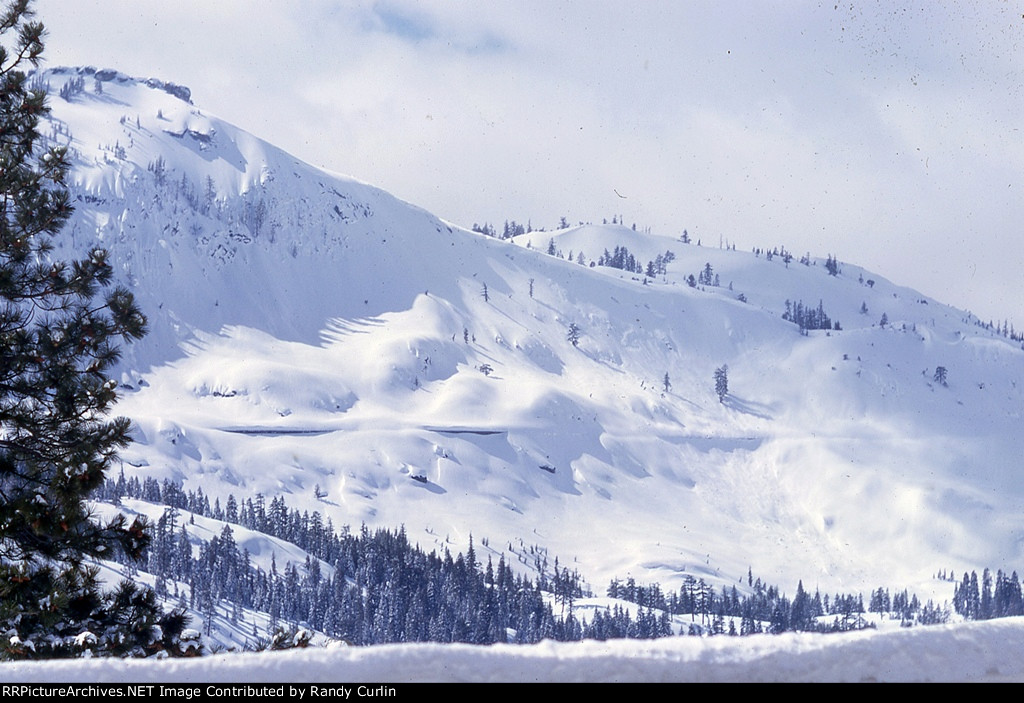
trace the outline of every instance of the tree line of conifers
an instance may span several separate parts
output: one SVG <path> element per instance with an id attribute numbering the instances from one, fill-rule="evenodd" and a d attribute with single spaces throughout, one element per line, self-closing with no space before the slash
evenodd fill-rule
<path id="1" fill-rule="evenodd" d="M 201 628 L 209 632 L 219 620 L 251 634 L 239 646 L 258 646 L 260 640 L 254 611 L 269 614 L 271 627 L 302 626 L 356 644 L 416 641 L 483 643 L 625 638 L 651 638 L 682 634 L 696 635 L 774 633 L 790 631 L 838 632 L 873 627 L 865 613 L 879 613 L 908 625 L 946 622 L 952 614 L 948 604 L 921 603 L 916 595 L 880 588 L 872 592 L 866 606 L 861 594 L 807 592 L 800 581 L 792 598 L 748 572 L 746 585 L 715 588 L 702 579 L 688 576 L 678 590 L 665 590 L 658 584 L 639 585 L 632 578 L 610 582 L 606 595 L 638 606 L 572 608 L 580 599 L 592 595 L 577 572 L 549 562 L 541 549 L 530 548 L 534 579 L 514 571 L 504 557 L 487 548 L 486 561 L 472 544 L 466 553 L 426 551 L 410 543 L 403 528 L 396 530 L 336 530 L 328 518 L 287 508 L 282 498 L 228 498 L 223 509 L 217 499 L 212 506 L 201 490 L 185 492 L 178 483 L 121 478 L 107 483 L 100 497 L 116 502 L 127 496 L 169 506 L 157 524 L 142 567 L 156 576 L 158 594 L 201 614 Z M 980 581 L 975 573 L 956 585 L 952 609 L 969 620 L 1024 613 L 1018 576 L 986 571 Z M 278 564 L 275 557 L 269 571 L 254 565 L 247 551 L 237 546 L 229 522 L 292 543 L 309 554 L 304 564 Z M 194 550 L 195 530 L 189 530 L 195 515 L 225 521 L 219 535 Z"/>

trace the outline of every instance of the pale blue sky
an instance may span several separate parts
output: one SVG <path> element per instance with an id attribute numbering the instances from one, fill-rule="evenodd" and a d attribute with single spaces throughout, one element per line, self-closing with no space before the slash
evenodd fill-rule
<path id="1" fill-rule="evenodd" d="M 461 225 L 516 219 L 551 228 L 561 218 L 598 221 L 616 215 L 674 237 L 685 228 L 711 246 L 722 238 L 744 249 L 782 244 L 795 252 L 837 256 L 988 318 L 1008 317 L 1024 328 L 1024 298 L 1016 293 L 1024 258 L 1024 140 L 1024 0 L 956 2 L 680 1 L 451 1 L 232 0 L 159 3 L 118 0 L 37 0 L 40 18 L 51 30 L 46 52 L 51 64 L 89 64 L 187 84 L 198 104 L 315 164 L 374 183 Z"/>

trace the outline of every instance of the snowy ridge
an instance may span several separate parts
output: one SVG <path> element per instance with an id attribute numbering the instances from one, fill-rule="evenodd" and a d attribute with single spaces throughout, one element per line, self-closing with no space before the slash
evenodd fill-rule
<path id="1" fill-rule="evenodd" d="M 69 101 L 53 96 L 52 137 L 73 149 L 75 218 L 60 246 L 78 250 L 97 242 L 107 247 L 150 320 L 152 334 L 125 354 L 121 411 L 137 422 L 137 443 L 124 453 L 126 475 L 179 480 L 212 496 L 284 495 L 290 507 L 328 515 L 336 525 L 406 526 L 413 542 L 463 548 L 472 533 L 517 564 L 523 545 L 539 544 L 579 569 L 599 591 L 610 577 L 629 575 L 674 586 L 687 574 L 734 584 L 749 568 L 778 584 L 819 583 L 823 589 L 902 584 L 927 597 L 950 598 L 949 583 L 930 580 L 937 569 L 1016 568 L 1024 532 L 1024 488 L 1017 477 L 1024 368 L 1020 344 L 977 325 L 971 316 L 844 262 L 832 277 L 821 258 L 807 263 L 691 244 L 614 225 L 588 225 L 501 241 L 463 230 L 370 186 L 312 168 L 155 85 L 137 79 L 92 77 Z M 645 263 L 670 250 L 675 259 L 655 278 L 588 264 L 621 245 Z M 781 317 L 787 301 L 825 310 L 843 329 L 806 333 Z M 711 376 L 727 365 L 730 392 L 719 402 Z M 550 242 L 565 256 L 584 252 L 584 266 L 545 254 Z M 75 71 L 45 73 L 54 93 Z M 687 285 L 708 268 L 720 285 Z M 573 324 L 581 331 L 575 346 L 566 334 Z M 947 369 L 946 386 L 935 379 L 938 367 Z"/>
<path id="2" fill-rule="evenodd" d="M 478 646 L 467 645 L 407 644 L 359 648 L 336 646 L 296 651 L 209 657 L 189 660 L 141 661 L 66 661 L 5 663 L 6 680 L 21 682 L 230 682 L 581 682 L 1004 682 L 1024 679 L 1024 621 L 1013 619 L 905 630 L 867 631 L 837 636 L 804 634 L 760 635 L 743 638 L 675 638 L 644 642 L 624 641 Z"/>
<path id="3" fill-rule="evenodd" d="M 152 334 L 138 346 L 125 350 L 138 369 L 180 356 L 179 346 L 201 330 L 216 333 L 224 324 L 242 324 L 263 329 L 283 338 L 315 341 L 329 315 L 368 316 L 406 304 L 405 291 L 388 291 L 373 271 L 353 265 L 353 252 L 368 246 L 376 253 L 386 250 L 387 238 L 400 231 L 429 232 L 437 245 L 447 230 L 437 219 L 374 188 L 315 169 L 165 91 L 159 81 L 128 78 L 110 71 L 98 95 L 91 84 L 68 100 L 55 96 L 60 86 L 78 76 L 79 69 L 53 69 L 40 77 L 52 90 L 50 137 L 71 149 L 74 162 L 72 186 L 77 215 L 61 245 L 76 250 L 96 240 L 111 251 L 150 319 Z M 396 249 L 394 265 L 411 267 L 413 262 Z"/>

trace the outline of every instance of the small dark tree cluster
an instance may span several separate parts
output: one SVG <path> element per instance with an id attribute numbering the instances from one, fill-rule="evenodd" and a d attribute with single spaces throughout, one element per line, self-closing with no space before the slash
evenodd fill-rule
<path id="1" fill-rule="evenodd" d="M 528 225 L 523 225 L 513 220 L 510 222 L 506 220 L 501 237 L 503 239 L 509 239 L 532 231 L 532 227 Z"/>
<path id="2" fill-rule="evenodd" d="M 756 247 L 752 250 L 755 256 L 759 256 L 763 253 L 768 261 L 772 261 L 774 257 L 778 256 L 782 258 L 787 267 L 792 260 L 793 256 L 791 252 L 787 251 L 784 246 L 782 247 L 774 247 L 771 249 L 763 249 Z"/>
<path id="3" fill-rule="evenodd" d="M 833 321 L 824 310 L 822 301 L 819 300 L 819 305 L 815 308 L 804 305 L 801 300 L 794 303 L 787 299 L 785 303 L 786 309 L 782 315 L 782 319 L 792 322 L 798 326 L 802 332 L 808 330 L 840 330 L 841 328 L 838 321 Z"/>
<path id="4" fill-rule="evenodd" d="M 700 273 L 696 282 L 700 285 L 711 286 L 715 287 L 719 286 L 719 279 L 718 275 L 714 273 L 713 269 L 710 263 L 706 263 L 705 267 Z"/>
<path id="5" fill-rule="evenodd" d="M 644 270 L 639 260 L 624 246 L 616 246 L 611 254 L 606 248 L 597 261 L 597 265 L 618 269 L 638 274 L 642 274 Z"/>
<path id="6" fill-rule="evenodd" d="M 936 606 L 930 599 L 926 604 L 922 605 L 916 594 L 911 594 L 905 589 L 896 592 L 890 597 L 889 590 L 880 587 L 871 593 L 869 605 L 869 611 L 887 616 L 891 618 L 899 618 L 902 625 L 909 626 L 916 622 L 922 624 L 938 624 L 948 621 L 949 615 L 948 608 Z"/>
<path id="7" fill-rule="evenodd" d="M 714 375 L 715 391 L 720 402 L 724 402 L 724 398 L 728 393 L 728 369 L 727 365 L 723 365 L 715 370 Z"/>
<path id="8" fill-rule="evenodd" d="M 502 231 L 500 237 L 494 226 L 486 222 L 483 224 L 474 223 L 471 228 L 472 231 L 491 237 L 507 240 L 513 237 L 528 233 L 533 231 L 532 226 L 528 223 L 525 225 L 518 223 L 514 220 L 510 221 L 506 220 Z"/>
<path id="9" fill-rule="evenodd" d="M 645 270 L 645 275 L 651 278 L 660 275 L 665 275 L 667 272 L 667 265 L 671 263 L 675 260 L 675 254 L 671 251 L 667 251 L 663 254 L 658 254 L 653 261 L 649 261 Z"/>
<path id="10" fill-rule="evenodd" d="M 569 325 L 567 333 L 567 339 L 574 347 L 578 347 L 582 332 L 579 326 L 574 322 Z"/>
<path id="11" fill-rule="evenodd" d="M 75 77 L 66 81 L 59 91 L 59 96 L 66 101 L 70 102 L 73 98 L 75 96 L 84 92 L 85 81 L 83 77 Z"/>

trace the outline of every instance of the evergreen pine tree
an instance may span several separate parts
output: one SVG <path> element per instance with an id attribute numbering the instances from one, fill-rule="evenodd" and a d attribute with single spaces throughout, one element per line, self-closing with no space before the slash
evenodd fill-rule
<path id="1" fill-rule="evenodd" d="M 578 325 L 574 322 L 570 324 L 567 333 L 567 340 L 575 347 L 577 347 L 579 343 L 581 335 L 581 331 Z"/>
<path id="2" fill-rule="evenodd" d="M 724 398 L 728 393 L 728 375 L 727 377 L 728 368 L 726 364 L 714 370 L 715 391 L 721 403 L 724 402 Z"/>
<path id="3" fill-rule="evenodd" d="M 45 93 L 32 88 L 25 70 L 38 64 L 43 48 L 43 26 L 34 20 L 29 0 L 10 0 L 0 12 L 0 428 L 0 658 L 79 655 L 86 649 L 99 654 L 148 654 L 160 648 L 157 608 L 151 594 L 127 583 L 111 594 L 101 594 L 92 558 L 112 558 L 120 552 L 137 559 L 148 541 L 144 522 L 129 524 L 122 515 L 104 526 L 91 519 L 86 501 L 101 485 L 120 448 L 129 444 L 129 420 L 107 416 L 116 398 L 115 383 L 106 376 L 119 357 L 115 338 L 136 339 L 144 335 L 145 321 L 127 290 L 118 287 L 101 294 L 110 284 L 112 269 L 103 250 L 93 250 L 83 260 L 68 262 L 53 260 L 51 238 L 58 235 L 72 212 L 67 191 L 62 187 L 70 163 L 64 149 L 43 146 L 38 123 L 47 112 Z"/>

